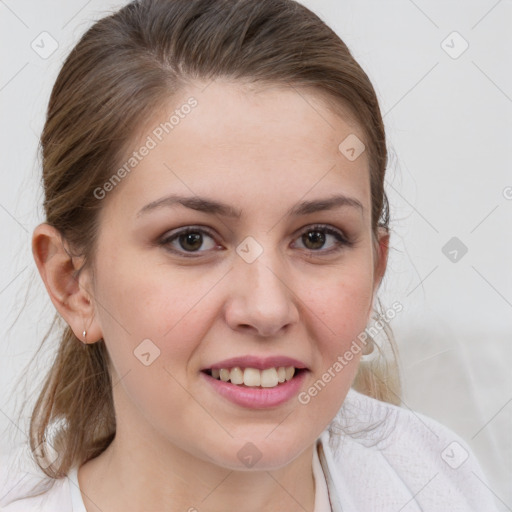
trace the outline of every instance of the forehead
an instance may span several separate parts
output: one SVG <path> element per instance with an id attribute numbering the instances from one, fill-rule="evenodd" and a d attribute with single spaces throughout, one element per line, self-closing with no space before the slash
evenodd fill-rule
<path id="1" fill-rule="evenodd" d="M 140 153 L 137 161 L 116 191 L 116 195 L 122 196 L 125 208 L 140 207 L 166 193 L 174 193 L 215 197 L 239 207 L 252 199 L 255 207 L 277 202 L 287 209 L 296 201 L 336 192 L 354 196 L 369 209 L 369 176 L 367 152 L 363 151 L 357 159 L 349 159 L 340 149 L 340 145 L 354 137 L 362 143 L 365 135 L 347 111 L 347 116 L 340 115 L 341 109 L 335 112 L 327 104 L 322 96 L 309 90 L 279 85 L 258 86 L 222 81 L 190 85 L 171 98 L 153 113 L 142 126 L 120 166 L 134 158 L 133 152 Z"/>
<path id="2" fill-rule="evenodd" d="M 349 134 L 355 134 L 363 141 L 364 135 L 347 108 L 340 104 L 336 104 L 336 113 L 333 108 L 334 101 L 316 89 L 274 84 L 259 85 L 216 80 L 210 83 L 195 84 L 180 92 L 178 97 L 173 97 L 149 118 L 142 135 L 171 117 L 173 112 L 177 113 L 186 106 L 187 101 L 193 97 L 197 104 L 186 116 L 181 115 L 179 124 L 172 128 L 172 138 L 182 144 L 187 139 L 194 143 L 201 141 L 211 145 L 225 147 L 242 145 L 242 149 L 264 143 L 268 153 L 275 151 L 282 154 L 289 150 L 300 153 L 300 146 L 305 152 L 313 150 L 321 151 L 325 154 L 336 155 L 339 143 Z M 307 149 L 302 145 L 307 142 Z"/>

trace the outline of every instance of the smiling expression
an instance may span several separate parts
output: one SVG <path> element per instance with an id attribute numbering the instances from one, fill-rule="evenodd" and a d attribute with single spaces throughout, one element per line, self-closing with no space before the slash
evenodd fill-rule
<path id="1" fill-rule="evenodd" d="M 191 85 L 150 118 L 131 149 L 139 147 L 159 124 L 192 95 L 198 104 L 159 142 L 103 201 L 94 271 L 95 317 L 113 362 L 117 433 L 119 439 L 145 439 L 154 446 L 178 446 L 187 453 L 230 469 L 245 468 L 236 453 L 250 440 L 262 454 L 259 468 L 274 468 L 285 465 L 313 443 L 340 409 L 358 368 L 358 355 L 306 406 L 297 401 L 297 394 L 315 382 L 367 325 L 377 284 L 371 223 L 370 178 L 366 151 L 351 162 L 337 148 L 351 133 L 364 140 L 361 129 L 330 111 L 317 95 L 284 87 L 252 88 L 218 80 L 204 89 L 204 84 Z M 287 380 L 281 368 L 294 367 L 294 376 Z M 257 373 L 264 386 L 256 386 Z"/>

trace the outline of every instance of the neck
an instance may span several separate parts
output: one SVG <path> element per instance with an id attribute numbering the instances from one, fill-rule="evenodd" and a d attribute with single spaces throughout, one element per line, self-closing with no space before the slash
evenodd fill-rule
<path id="1" fill-rule="evenodd" d="M 108 448 L 99 456 L 79 468 L 79 482 L 87 512 L 158 510 L 162 512 L 224 512 L 231 509 L 240 512 L 269 512 L 277 510 L 285 512 L 305 511 L 312 512 L 314 508 L 315 487 L 312 466 L 313 446 L 309 447 L 289 464 L 276 470 L 262 471 L 233 471 L 200 459 L 168 442 L 164 452 L 157 443 L 135 443 L 132 435 L 130 440 L 117 431 L 116 437 Z"/>

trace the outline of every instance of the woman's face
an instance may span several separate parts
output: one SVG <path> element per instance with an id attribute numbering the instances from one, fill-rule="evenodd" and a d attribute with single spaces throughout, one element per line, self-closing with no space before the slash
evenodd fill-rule
<path id="1" fill-rule="evenodd" d="M 191 455 L 230 469 L 249 469 L 257 460 L 257 469 L 277 468 L 291 461 L 315 441 L 341 407 L 357 370 L 360 353 L 352 348 L 353 359 L 342 358 L 366 326 L 380 277 L 372 246 L 370 188 L 367 152 L 353 142 L 364 138 L 360 129 L 330 112 L 313 94 L 282 87 L 251 89 L 232 83 L 215 81 L 206 87 L 192 86 L 153 116 L 123 163 L 126 175 L 104 196 L 92 294 L 95 306 L 94 324 L 103 337 L 112 360 L 118 441 L 126 440 L 133 449 L 155 450 L 158 456 L 177 448 Z M 295 376 L 288 382 L 286 372 L 278 368 L 295 367 Z M 328 201 L 338 196 L 346 197 L 333 204 Z"/>

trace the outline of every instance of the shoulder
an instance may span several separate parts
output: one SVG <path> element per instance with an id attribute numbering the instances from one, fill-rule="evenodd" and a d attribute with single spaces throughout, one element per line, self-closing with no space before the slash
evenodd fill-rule
<path id="1" fill-rule="evenodd" d="M 0 511 L 5 512 L 36 512 L 52 511 L 66 512 L 71 511 L 71 499 L 68 478 L 54 479 L 47 476 L 28 456 L 28 447 L 22 445 L 0 458 Z"/>
<path id="2" fill-rule="evenodd" d="M 371 506 L 377 503 L 389 502 L 390 508 L 409 510 L 464 512 L 485 510 L 489 512 L 496 512 L 496 505 L 485 477 L 474 454 L 468 444 L 454 432 L 434 419 L 409 409 L 377 400 L 351 389 L 340 411 L 331 425 L 327 437 L 333 463 L 340 478 L 351 488 L 361 506 Z"/>

